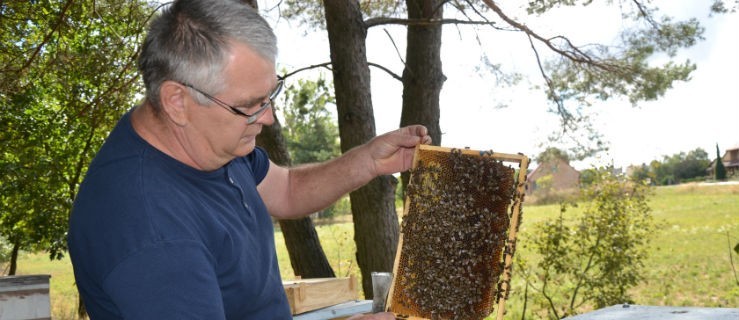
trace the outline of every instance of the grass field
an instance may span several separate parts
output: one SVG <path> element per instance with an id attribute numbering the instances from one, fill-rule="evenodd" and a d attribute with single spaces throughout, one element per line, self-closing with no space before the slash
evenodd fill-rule
<path id="1" fill-rule="evenodd" d="M 647 281 L 633 290 L 638 302 L 642 304 L 659 305 L 722 307 L 739 307 L 739 288 L 730 259 L 731 249 L 739 240 L 739 185 L 721 186 L 705 186 L 691 184 L 671 187 L 660 188 L 652 204 L 654 216 L 665 221 L 665 227 L 656 237 L 653 244 L 650 258 L 646 261 L 647 271 Z M 739 269 L 739 261 L 734 253 L 733 258 L 733 265 Z"/>
<path id="2" fill-rule="evenodd" d="M 646 281 L 632 290 L 635 303 L 645 305 L 721 307 L 739 307 L 739 289 L 730 260 L 730 248 L 739 241 L 739 185 L 710 185 L 688 184 L 676 186 L 655 188 L 655 195 L 650 202 L 654 217 L 664 225 L 655 236 L 646 265 Z M 68 259 L 51 262 L 45 254 L 23 254 L 19 264 L 19 274 L 51 274 L 51 305 L 54 319 L 76 319 L 75 313 L 77 302 L 71 265 Z M 338 276 L 359 275 L 359 270 L 354 259 L 353 229 L 351 222 L 338 222 L 317 227 L 326 254 Z M 525 236 L 533 223 L 558 215 L 559 205 L 525 206 L 523 223 L 519 233 Z M 276 240 L 283 279 L 291 279 L 293 275 L 282 235 L 277 228 Z M 507 319 L 520 319 L 520 302 L 513 297 L 507 305 Z M 517 255 L 528 255 L 525 249 L 519 247 Z M 735 254 L 733 264 L 739 269 L 739 260 Z M 514 290 L 521 285 L 514 282 Z"/>

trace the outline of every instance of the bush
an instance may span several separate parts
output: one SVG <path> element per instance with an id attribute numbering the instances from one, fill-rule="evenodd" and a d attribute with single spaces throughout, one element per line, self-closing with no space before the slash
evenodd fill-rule
<path id="1" fill-rule="evenodd" d="M 580 217 L 567 217 L 566 213 L 569 207 L 578 205 L 574 203 L 562 203 L 559 217 L 542 222 L 534 227 L 532 245 L 542 259 L 529 266 L 522 262 L 527 287 L 533 289 L 525 299 L 533 301 L 538 307 L 534 312 L 538 317 L 561 318 L 587 310 L 631 301 L 627 291 L 642 279 L 643 262 L 646 258 L 648 242 L 655 226 L 647 201 L 650 190 L 646 183 L 621 180 L 606 170 L 599 170 L 591 185 L 583 190 L 580 205 L 585 207 Z"/>

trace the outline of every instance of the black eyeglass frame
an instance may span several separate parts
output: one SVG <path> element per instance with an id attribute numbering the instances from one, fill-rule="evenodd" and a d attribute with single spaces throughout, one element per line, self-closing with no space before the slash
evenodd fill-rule
<path id="1" fill-rule="evenodd" d="M 273 106 L 273 101 L 281 92 L 284 86 L 284 79 L 278 78 L 277 85 L 268 97 L 268 100 L 262 103 L 259 108 L 254 113 L 250 114 L 245 113 L 213 96 L 199 89 L 188 83 L 183 83 L 181 84 L 196 91 L 225 109 L 236 115 L 244 117 L 247 119 L 247 124 L 251 124 L 257 121 L 257 120 L 268 108 Z"/>

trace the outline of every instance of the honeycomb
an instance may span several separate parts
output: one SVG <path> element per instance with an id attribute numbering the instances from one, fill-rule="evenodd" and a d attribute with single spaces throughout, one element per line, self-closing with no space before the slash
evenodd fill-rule
<path id="1" fill-rule="evenodd" d="M 409 183 L 406 192 L 406 206 L 401 227 L 402 234 L 394 269 L 395 275 L 388 302 L 388 311 L 394 312 L 398 318 L 447 319 L 483 319 L 493 312 L 494 304 L 506 298 L 505 291 L 508 283 L 500 278 L 510 261 L 504 256 L 513 254 L 510 244 L 516 242 L 509 232 L 514 221 L 517 225 L 522 190 L 515 188 L 522 185 L 516 180 L 524 180 L 527 161 L 526 157 L 506 155 L 503 160 L 494 153 L 426 146 L 418 146 Z M 512 159 L 520 161 L 524 175 L 515 176 L 515 170 L 502 162 Z M 512 219 L 515 210 L 516 219 Z"/>

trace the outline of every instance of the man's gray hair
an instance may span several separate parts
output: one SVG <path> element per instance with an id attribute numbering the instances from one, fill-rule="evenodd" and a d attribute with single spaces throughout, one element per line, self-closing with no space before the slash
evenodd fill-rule
<path id="1" fill-rule="evenodd" d="M 164 9 L 162 13 L 152 20 L 138 60 L 138 66 L 145 85 L 147 98 L 157 111 L 161 109 L 159 91 L 161 85 L 165 80 L 170 80 L 187 83 L 212 94 L 216 94 L 224 89 L 222 77 L 230 42 L 234 41 L 245 44 L 265 59 L 274 63 L 277 53 L 276 38 L 269 24 L 252 7 L 236 0 L 178 0 Z M 197 93 L 198 100 L 206 99 Z"/>

